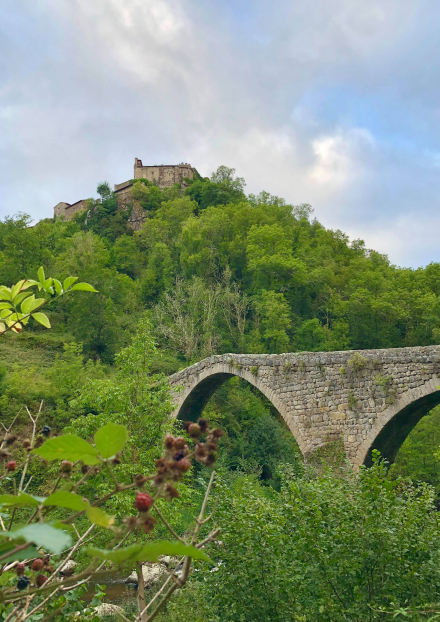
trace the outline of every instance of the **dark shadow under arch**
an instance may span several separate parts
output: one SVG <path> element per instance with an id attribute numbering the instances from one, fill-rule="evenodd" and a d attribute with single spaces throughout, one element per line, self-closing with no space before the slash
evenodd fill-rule
<path id="1" fill-rule="evenodd" d="M 235 374 L 222 373 L 218 373 L 210 376 L 199 382 L 188 395 L 180 407 L 178 415 L 178 419 L 192 421 L 196 421 L 201 415 L 210 398 L 215 392 L 219 388 L 229 379 L 235 377 Z"/>
<path id="2" fill-rule="evenodd" d="M 370 447 L 364 461 L 364 466 L 371 466 L 372 462 L 372 451 L 376 449 L 379 450 L 382 456 L 391 463 L 393 463 L 400 448 L 408 435 L 421 419 L 431 410 L 440 403 L 440 391 L 435 391 L 416 400 L 404 407 L 391 418 L 377 435 Z"/>

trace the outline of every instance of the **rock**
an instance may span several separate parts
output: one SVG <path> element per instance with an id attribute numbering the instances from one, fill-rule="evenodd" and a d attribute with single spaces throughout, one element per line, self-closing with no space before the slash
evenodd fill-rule
<path id="1" fill-rule="evenodd" d="M 148 587 L 160 580 L 165 573 L 166 575 L 166 568 L 164 564 L 158 563 L 154 563 L 150 564 L 142 564 L 142 571 L 145 587 Z M 125 581 L 126 584 L 138 584 L 138 580 L 136 571 L 134 570 Z"/>
<path id="2" fill-rule="evenodd" d="M 69 560 L 61 567 L 59 571 L 60 575 L 64 576 L 68 576 L 72 575 L 77 564 L 74 560 Z"/>
<path id="3" fill-rule="evenodd" d="M 120 613 L 124 614 L 124 609 L 116 605 L 108 603 L 102 603 L 102 604 L 98 606 L 94 609 L 98 616 L 102 616 L 119 614 Z"/>

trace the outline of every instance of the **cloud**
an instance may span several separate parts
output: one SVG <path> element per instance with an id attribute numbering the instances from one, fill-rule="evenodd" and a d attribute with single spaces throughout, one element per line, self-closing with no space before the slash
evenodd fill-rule
<path id="1" fill-rule="evenodd" d="M 24 0 L 4 0 L 0 12 L 0 216 L 26 210 L 37 219 L 51 215 L 53 206 L 60 200 L 72 201 L 95 194 L 96 182 L 106 179 L 115 184 L 131 177 L 134 156 L 153 164 L 189 161 L 206 176 L 221 164 L 235 167 L 251 193 L 264 189 L 295 203 L 312 203 L 319 221 L 366 241 L 367 246 L 389 253 L 393 262 L 415 266 L 440 258 L 432 232 L 439 206 L 440 126 L 438 122 L 440 40 L 436 37 L 440 6 L 424 10 L 420 0 L 376 0 L 354 3 L 350 0 L 279 1 L 275 8 L 264 1 L 225 0 L 202 3 L 191 0 Z"/>

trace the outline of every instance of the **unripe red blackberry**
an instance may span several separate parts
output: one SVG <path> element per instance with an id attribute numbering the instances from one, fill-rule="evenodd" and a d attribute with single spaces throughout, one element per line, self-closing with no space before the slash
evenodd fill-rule
<path id="1" fill-rule="evenodd" d="M 25 439 L 23 442 L 23 448 L 28 449 L 31 447 L 31 441 L 29 439 Z"/>
<path id="2" fill-rule="evenodd" d="M 173 436 L 168 434 L 168 436 L 167 434 L 164 441 L 164 445 L 166 449 L 172 449 L 175 440 Z"/>
<path id="3" fill-rule="evenodd" d="M 136 509 L 140 512 L 145 512 L 149 510 L 153 502 L 153 501 L 150 495 L 146 493 L 138 493 L 136 496 L 135 505 Z"/>
<path id="4" fill-rule="evenodd" d="M 73 465 L 72 462 L 68 461 L 69 460 L 65 460 L 61 462 L 60 467 L 60 472 L 65 474 L 70 473 L 71 473 Z"/>
<path id="5" fill-rule="evenodd" d="M 17 576 L 23 576 L 25 572 L 26 568 L 25 564 L 21 563 L 20 563 L 16 565 L 16 572 Z"/>
<path id="6" fill-rule="evenodd" d="M 183 458 L 176 463 L 176 467 L 183 473 L 187 472 L 191 467 L 191 461 L 187 458 Z"/>
<path id="7" fill-rule="evenodd" d="M 167 496 L 171 499 L 178 498 L 180 497 L 180 495 L 176 488 L 175 488 L 170 484 L 169 483 L 166 487 L 166 492 Z"/>
<path id="8" fill-rule="evenodd" d="M 38 574 L 35 580 L 35 583 L 37 587 L 42 587 L 47 580 L 47 577 L 42 574 Z"/>
<path id="9" fill-rule="evenodd" d="M 179 437 L 175 439 L 173 445 L 174 449 L 178 450 L 183 449 L 186 443 L 185 439 L 183 437 Z"/>
<path id="10" fill-rule="evenodd" d="M 145 533 L 147 534 L 152 532 L 156 523 L 157 522 L 155 518 L 149 515 L 145 519 L 142 524 L 142 528 Z"/>
<path id="11" fill-rule="evenodd" d="M 12 460 L 6 464 L 6 469 L 11 472 L 16 470 L 16 461 Z"/>
<path id="12" fill-rule="evenodd" d="M 202 418 L 198 420 L 198 425 L 199 425 L 202 432 L 203 433 L 205 433 L 207 431 L 208 427 L 208 421 L 204 418 Z"/>
<path id="13" fill-rule="evenodd" d="M 32 562 L 31 569 L 34 571 L 39 571 L 43 568 L 44 564 L 44 560 L 41 558 L 37 558 Z"/>
<path id="14" fill-rule="evenodd" d="M 188 434 L 193 438 L 197 438 L 199 437 L 201 433 L 201 429 L 199 425 L 197 423 L 193 423 L 189 426 L 188 430 Z"/>
<path id="15" fill-rule="evenodd" d="M 173 455 L 173 460 L 177 461 L 181 460 L 184 456 L 184 454 L 183 450 L 181 450 L 179 451 Z"/>
<path id="16" fill-rule="evenodd" d="M 223 436 L 223 431 L 219 428 L 217 428 L 212 431 L 213 438 L 221 438 L 219 437 Z"/>

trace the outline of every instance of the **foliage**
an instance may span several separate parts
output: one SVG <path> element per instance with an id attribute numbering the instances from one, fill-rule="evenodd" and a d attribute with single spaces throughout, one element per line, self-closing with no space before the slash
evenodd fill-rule
<path id="1" fill-rule="evenodd" d="M 204 577 L 202 581 L 194 580 L 192 598 L 195 612 L 208 610 L 203 619 L 228 621 L 249 620 L 294 621 L 385 620 L 382 609 L 392 612 L 404 606 L 409 610 L 429 608 L 423 606 L 435 599 L 440 587 L 439 559 L 440 549 L 438 516 L 433 503 L 433 491 L 429 486 L 415 487 L 401 480 L 393 481 L 388 475 L 386 465 L 376 456 L 373 468 L 362 470 L 358 477 L 346 470 L 339 474 L 328 471 L 316 478 L 309 475 L 293 478 L 284 472 L 284 486 L 280 493 L 263 488 L 252 478 L 240 476 L 233 481 L 224 482 L 221 488 L 217 518 L 223 525 L 221 551 L 212 555 L 217 561 L 216 571 Z M 176 611 L 177 603 L 169 611 Z M 170 615 L 170 622 L 178 619 Z M 422 619 L 408 615 L 408 619 Z"/>

